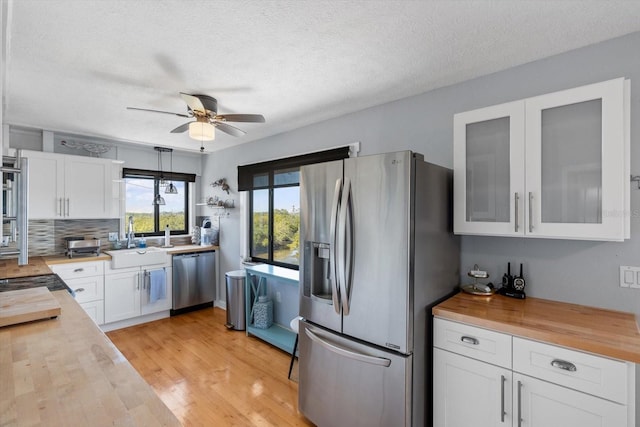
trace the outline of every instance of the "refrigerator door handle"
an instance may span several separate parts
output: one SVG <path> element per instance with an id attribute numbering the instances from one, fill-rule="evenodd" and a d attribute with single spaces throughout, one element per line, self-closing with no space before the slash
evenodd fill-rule
<path id="1" fill-rule="evenodd" d="M 391 363 L 390 359 L 372 356 L 370 356 L 352 351 L 326 341 L 321 338 L 308 329 L 305 329 L 305 334 L 313 341 L 328 350 L 335 353 L 351 359 L 366 363 L 385 367 L 389 367 Z"/>
<path id="2" fill-rule="evenodd" d="M 335 312 L 340 315 L 340 298 L 338 286 L 338 276 L 336 258 L 336 247 L 337 221 L 342 185 L 342 179 L 337 179 L 335 187 L 331 213 L 330 236 L 329 254 L 330 274 L 330 278 L 332 289 L 332 300 Z"/>
<path id="3" fill-rule="evenodd" d="M 346 265 L 348 260 L 349 269 L 351 267 L 351 254 L 350 239 L 347 246 L 347 235 L 349 234 L 347 228 L 347 214 L 350 214 L 349 207 L 349 202 L 351 191 L 351 182 L 347 177 L 344 182 L 342 193 L 340 208 L 338 230 L 338 272 L 342 310 L 344 316 L 348 316 L 350 311 L 347 288 L 347 270 Z"/>

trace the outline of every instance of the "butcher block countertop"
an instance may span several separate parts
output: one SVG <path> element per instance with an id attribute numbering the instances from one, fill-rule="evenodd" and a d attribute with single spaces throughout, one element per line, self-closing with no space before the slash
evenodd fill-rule
<path id="1" fill-rule="evenodd" d="M 195 252 L 218 251 L 220 246 L 211 246 L 189 245 L 182 245 L 180 246 L 175 246 L 166 250 L 171 255 L 175 255 L 183 253 Z"/>
<path id="2" fill-rule="evenodd" d="M 22 289 L 4 292 L 0 292 L 0 327 L 23 323 L 26 322 L 56 317 L 60 315 L 61 309 L 60 305 L 57 300 L 46 287 L 36 287 L 38 288 Z"/>
<path id="3" fill-rule="evenodd" d="M 29 257 L 29 261 L 28 265 L 22 266 L 18 266 L 17 259 L 12 259 L 0 260 L 0 279 L 24 277 L 31 276 L 51 274 L 53 273 L 47 265 L 95 261 L 110 261 L 111 257 L 107 254 L 101 254 L 98 256 L 83 256 L 72 258 L 60 255 L 39 257 Z M 183 253 L 195 252 L 218 251 L 220 246 L 181 245 L 167 248 L 167 253 L 171 255 L 177 255 Z"/>
<path id="4" fill-rule="evenodd" d="M 17 259 L 12 259 L 0 260 L 0 279 L 24 277 L 31 276 L 52 274 L 52 272 L 47 265 L 43 257 L 29 257 L 29 263 L 24 266 L 18 266 Z"/>
<path id="5" fill-rule="evenodd" d="M 45 320 L 0 328 L 0 377 L 2 381 L 0 396 L 0 426 L 25 426 L 29 425 L 54 426 L 110 426 L 114 425 L 139 426 L 181 426 L 176 418 L 112 343 L 92 321 L 66 291 L 51 292 L 61 305 L 61 314 L 57 319 Z"/>
<path id="6" fill-rule="evenodd" d="M 528 298 L 521 300 L 498 295 L 487 297 L 460 293 L 432 308 L 434 316 L 535 340 L 559 345 L 608 357 L 636 363 L 640 363 L 640 335 L 634 314 L 535 298 Z"/>
<path id="7" fill-rule="evenodd" d="M 110 261 L 111 257 L 107 254 L 101 254 L 98 256 L 78 256 L 74 258 L 70 258 L 67 256 L 59 255 L 42 257 L 47 265 L 52 265 L 72 263 L 82 262 L 97 261 Z"/>

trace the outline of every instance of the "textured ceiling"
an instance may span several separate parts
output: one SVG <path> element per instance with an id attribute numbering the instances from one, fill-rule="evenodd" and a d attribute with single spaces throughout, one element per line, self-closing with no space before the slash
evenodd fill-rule
<path id="1" fill-rule="evenodd" d="M 284 1 L 84 0 L 8 0 L 6 56 L 2 71 L 5 79 L 5 124 L 187 149 L 198 150 L 200 145 L 185 134 L 172 134 L 168 132 L 187 120 L 181 117 L 126 110 L 130 106 L 186 113 L 186 107 L 177 92 L 209 94 L 219 100 L 219 113 L 262 113 L 266 118 L 267 124 L 236 124 L 248 133 L 239 139 L 216 131 L 216 141 L 205 143 L 207 151 L 218 150 L 465 80 L 628 33 L 640 30 L 640 1 L 537 1 L 533 0 L 417 1 Z"/>

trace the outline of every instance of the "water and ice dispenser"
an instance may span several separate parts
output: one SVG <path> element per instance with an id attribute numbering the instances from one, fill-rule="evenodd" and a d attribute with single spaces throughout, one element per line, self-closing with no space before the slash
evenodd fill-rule
<path id="1" fill-rule="evenodd" d="M 330 245 L 326 243 L 313 242 L 307 241 L 304 245 L 304 260 L 305 264 L 304 269 L 304 295 L 314 300 L 332 304 L 332 285 L 331 280 L 330 249 Z"/>

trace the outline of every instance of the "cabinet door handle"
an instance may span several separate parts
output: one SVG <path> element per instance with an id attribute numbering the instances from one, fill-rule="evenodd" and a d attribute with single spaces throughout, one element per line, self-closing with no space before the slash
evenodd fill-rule
<path id="1" fill-rule="evenodd" d="M 554 359 L 551 363 L 551 366 L 564 370 L 568 371 L 573 372 L 577 371 L 577 368 L 573 363 L 566 361 L 558 359 Z"/>
<path id="2" fill-rule="evenodd" d="M 517 192 L 514 193 L 515 213 L 515 232 L 518 232 L 519 226 L 519 196 Z"/>
<path id="3" fill-rule="evenodd" d="M 74 273 L 83 272 L 84 270 L 84 268 L 78 268 L 73 270 Z"/>
<path id="4" fill-rule="evenodd" d="M 522 385 L 521 381 L 517 381 L 517 401 L 518 421 L 517 426 L 520 427 L 522 426 L 522 422 L 523 420 L 521 414 L 522 416 L 521 399 L 521 391 Z"/>
<path id="5" fill-rule="evenodd" d="M 479 340 L 473 337 L 466 336 L 462 336 L 461 339 L 462 342 L 469 344 L 475 345 L 479 345 Z"/>
<path id="6" fill-rule="evenodd" d="M 529 211 L 529 233 L 533 233 L 533 205 L 532 207 L 533 199 L 533 193 L 529 191 L 528 197 L 529 195 L 529 201 L 528 205 Z"/>
<path id="7" fill-rule="evenodd" d="M 64 199 L 60 198 L 58 200 L 58 216 L 63 216 L 63 200 Z"/>
<path id="8" fill-rule="evenodd" d="M 500 414 L 501 422 L 504 423 L 505 411 L 505 383 L 506 379 L 504 375 L 501 375 L 501 409 Z"/>
<path id="9" fill-rule="evenodd" d="M 73 292 L 83 292 L 86 290 L 83 288 L 78 288 L 73 290 L 75 291 Z"/>
<path id="10" fill-rule="evenodd" d="M 70 200 L 68 197 L 66 200 L 66 216 L 69 216 L 70 214 Z"/>

